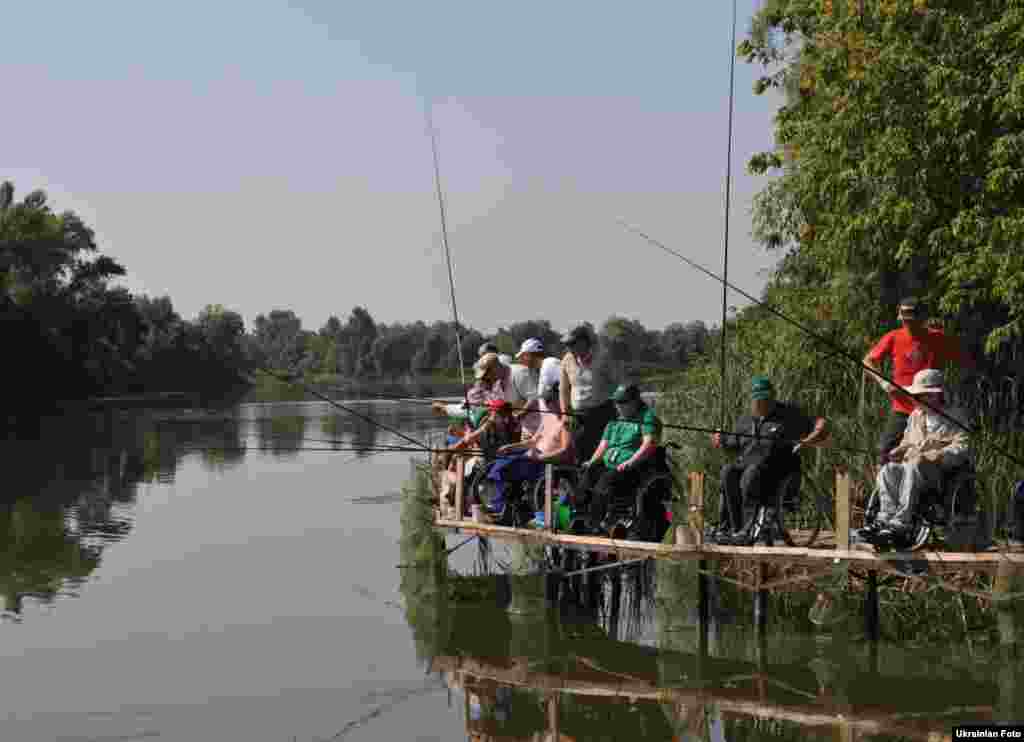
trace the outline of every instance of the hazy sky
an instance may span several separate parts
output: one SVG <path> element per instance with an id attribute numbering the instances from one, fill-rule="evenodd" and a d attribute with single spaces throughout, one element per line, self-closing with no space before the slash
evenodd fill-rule
<path id="1" fill-rule="evenodd" d="M 190 318 L 209 302 L 241 311 L 247 322 L 275 308 L 293 308 L 310 330 L 363 304 L 379 322 L 446 319 L 451 316 L 423 104 L 433 101 L 461 320 L 485 331 L 517 320 L 548 317 L 557 328 L 618 313 L 657 328 L 676 320 L 717 321 L 721 286 L 617 227 L 620 216 L 718 272 L 721 266 L 728 92 L 730 2 L 723 0 L 630 3 L 556 2 L 367 2 L 248 0 L 8 3 L 0 30 L 3 105 L 0 179 L 13 179 L 20 194 L 45 187 L 56 209 L 74 208 L 95 228 L 103 251 L 125 263 L 132 291 L 171 296 L 179 312 Z M 771 146 L 771 117 L 778 100 L 750 92 L 758 69 L 737 62 L 730 279 L 747 290 L 760 291 L 770 259 L 750 238 L 750 202 L 763 183 L 743 171 L 748 154 Z M 758 0 L 740 0 L 740 36 Z"/>

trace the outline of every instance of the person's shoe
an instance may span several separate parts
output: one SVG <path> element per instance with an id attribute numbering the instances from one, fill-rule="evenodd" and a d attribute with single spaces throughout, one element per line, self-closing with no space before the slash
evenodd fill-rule
<path id="1" fill-rule="evenodd" d="M 610 530 L 609 536 L 614 540 L 627 540 L 628 528 L 624 523 L 618 521 Z"/>
<path id="2" fill-rule="evenodd" d="M 727 529 L 720 529 L 714 536 L 713 543 L 724 546 L 728 546 L 747 545 L 745 535 L 741 532 L 737 532 Z"/>
<path id="3" fill-rule="evenodd" d="M 722 544 L 724 540 L 732 539 L 732 530 L 724 527 L 717 527 L 706 532 L 706 540 L 711 543 L 716 544 Z"/>
<path id="4" fill-rule="evenodd" d="M 591 532 L 584 518 L 576 517 L 569 523 L 569 533 L 576 535 L 585 535 Z"/>

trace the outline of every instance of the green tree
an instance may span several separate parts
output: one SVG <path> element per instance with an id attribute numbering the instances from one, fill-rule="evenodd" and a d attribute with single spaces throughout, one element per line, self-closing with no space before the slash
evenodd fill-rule
<path id="1" fill-rule="evenodd" d="M 749 164 L 750 171 L 778 173 L 755 203 L 755 231 L 766 243 L 786 249 L 781 275 L 807 291 L 790 293 L 786 298 L 821 315 L 844 315 L 852 328 L 872 335 L 900 292 L 913 291 L 934 300 L 941 311 L 968 321 L 980 315 L 992 330 L 986 345 L 990 351 L 1024 330 L 1024 251 L 1019 250 L 1024 237 L 1024 81 L 1019 61 L 1024 48 L 1024 9 L 1016 1 L 972 2 L 965 0 L 878 0 L 848 1 L 774 0 L 767 4 L 738 52 L 766 69 L 754 90 L 781 89 L 791 94 L 776 116 L 777 151 L 754 154 Z"/>

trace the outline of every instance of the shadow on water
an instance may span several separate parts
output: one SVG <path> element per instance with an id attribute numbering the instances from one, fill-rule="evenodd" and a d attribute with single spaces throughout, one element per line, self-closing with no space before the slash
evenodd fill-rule
<path id="1" fill-rule="evenodd" d="M 1024 716 L 1024 674 L 1015 648 L 991 640 L 995 617 L 976 629 L 969 650 L 961 640 L 914 643 L 869 643 L 852 625 L 863 618 L 854 615 L 823 622 L 815 590 L 803 590 L 771 596 L 768 630 L 759 630 L 753 619 L 753 596 L 720 581 L 708 581 L 708 622 L 701 623 L 697 563 L 652 563 L 604 570 L 557 583 L 536 570 L 455 570 L 443 537 L 427 526 L 428 499 L 411 487 L 403 508 L 402 559 L 413 566 L 403 571 L 401 586 L 408 620 L 423 668 L 447 682 L 471 740 L 740 740 L 855 739 L 950 739 L 954 723 L 1021 721 Z M 510 560 L 515 565 L 536 564 L 538 556 L 513 545 L 521 557 Z M 1022 625 L 1019 608 L 1011 620 Z"/>

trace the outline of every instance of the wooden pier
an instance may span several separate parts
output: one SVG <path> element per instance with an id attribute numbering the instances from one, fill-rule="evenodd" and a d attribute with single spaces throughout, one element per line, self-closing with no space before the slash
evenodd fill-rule
<path id="1" fill-rule="evenodd" d="M 675 544 L 653 543 L 560 533 L 553 528 L 554 514 L 552 467 L 548 467 L 545 491 L 544 528 L 514 528 L 478 522 L 462 516 L 464 505 L 462 458 L 457 463 L 454 515 L 447 517 L 435 510 L 434 526 L 501 540 L 566 547 L 608 553 L 630 558 L 645 557 L 679 560 L 699 560 L 744 558 L 767 562 L 804 563 L 821 565 L 842 563 L 882 570 L 894 563 L 910 561 L 927 562 L 929 567 L 991 572 L 1008 567 L 1024 569 L 1024 547 L 992 546 L 980 551 L 949 551 L 932 548 L 915 551 L 877 552 L 871 545 L 851 543 L 851 507 L 849 474 L 841 470 L 836 471 L 834 530 L 821 532 L 815 544 L 808 547 L 769 546 L 762 545 L 742 546 L 717 545 L 704 542 L 704 474 L 692 472 L 688 478 L 687 506 L 689 517 L 687 524 L 673 524 Z"/>
<path id="2" fill-rule="evenodd" d="M 554 530 L 553 467 L 547 466 L 543 528 L 514 528 L 473 521 L 464 517 L 463 460 L 458 458 L 454 509 L 443 518 L 440 510 L 435 511 L 434 527 L 475 535 L 482 538 L 602 553 L 620 559 L 648 558 L 666 560 L 699 562 L 702 604 L 708 578 L 722 580 L 756 593 L 755 614 L 756 624 L 763 629 L 767 611 L 768 592 L 784 588 L 807 588 L 815 582 L 856 567 L 865 573 L 864 599 L 865 633 L 870 640 L 879 639 L 878 575 L 888 573 L 916 577 L 950 592 L 973 595 L 997 606 L 1009 607 L 1009 602 L 1024 597 L 1024 549 L 997 545 L 974 551 L 951 551 L 940 548 L 878 552 L 871 545 L 851 543 L 851 512 L 850 479 L 846 470 L 837 470 L 835 479 L 833 531 L 820 533 L 820 544 L 807 547 L 714 545 L 704 542 L 704 474 L 696 472 L 688 474 L 687 524 L 673 523 L 674 543 L 653 543 L 560 533 Z M 708 561 L 741 560 L 757 563 L 754 579 L 748 582 L 725 578 L 708 567 Z M 993 574 L 992 589 L 980 592 L 944 579 L 951 571 Z"/>

